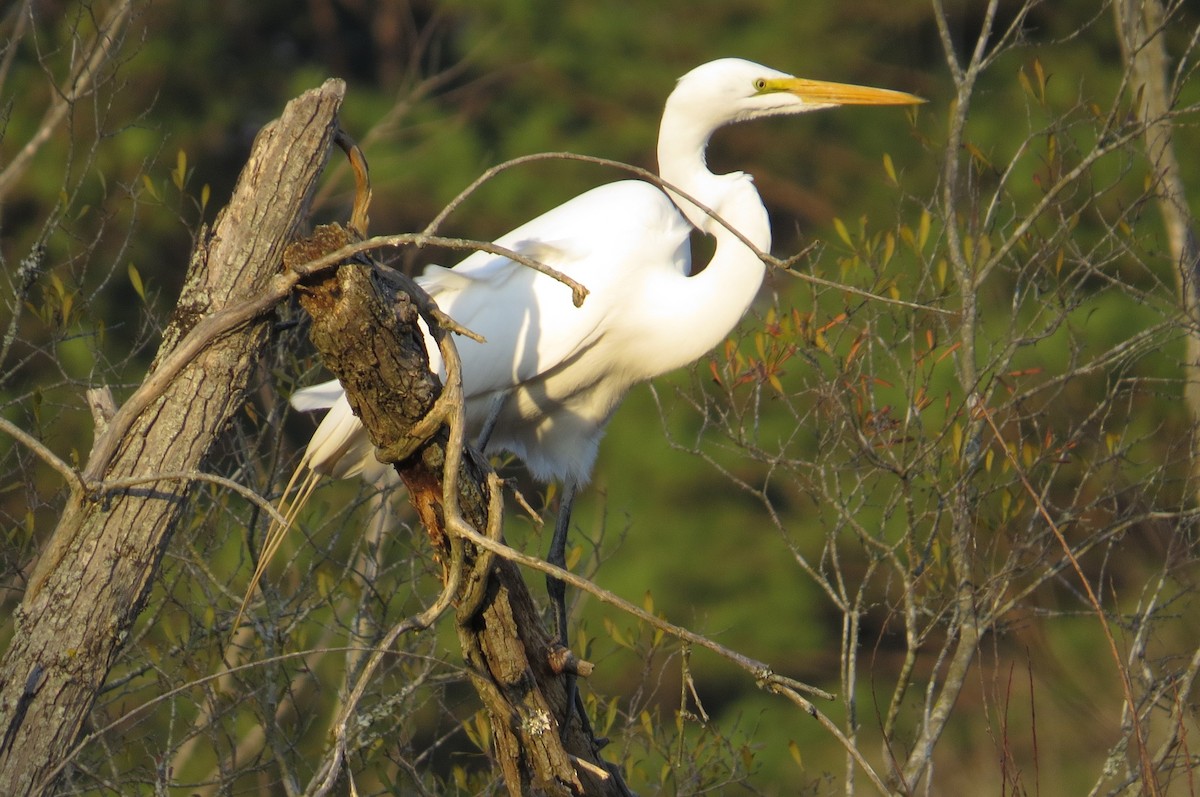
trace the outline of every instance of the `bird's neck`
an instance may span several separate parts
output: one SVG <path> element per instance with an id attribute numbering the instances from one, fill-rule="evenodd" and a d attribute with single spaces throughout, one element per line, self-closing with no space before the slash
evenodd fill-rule
<path id="1" fill-rule="evenodd" d="M 705 152 L 715 125 L 697 123 L 694 113 L 678 106 L 678 99 L 670 97 L 665 107 L 660 126 L 658 150 L 659 175 L 664 182 L 710 207 L 721 197 L 722 178 L 711 173 L 707 168 Z M 667 193 L 693 226 L 706 232 L 714 232 L 710 227 L 712 220 L 703 210 L 668 188 Z"/>
<path id="2" fill-rule="evenodd" d="M 771 236 L 768 217 L 749 176 L 741 174 L 719 176 L 725 183 L 726 193 L 709 206 L 746 240 L 715 221 L 710 224 L 716 245 L 714 255 L 703 269 L 684 279 L 675 278 L 658 290 L 661 297 L 656 323 L 678 331 L 669 352 L 661 352 L 660 373 L 684 366 L 703 356 L 726 338 L 747 311 L 757 294 L 765 274 L 765 267 L 758 255 L 745 241 L 764 253 L 770 250 Z"/>
<path id="3" fill-rule="evenodd" d="M 694 227 L 714 237 L 716 246 L 712 259 L 701 271 L 663 288 L 659 322 L 680 331 L 669 353 L 660 352 L 662 372 L 694 362 L 724 340 L 744 315 L 760 288 L 765 271 L 764 264 L 746 241 L 763 253 L 770 251 L 771 235 L 768 216 L 750 177 L 741 173 L 714 175 L 706 166 L 705 151 L 712 133 L 722 121 L 705 116 L 709 111 L 673 94 L 668 100 L 661 122 L 658 153 L 660 176 L 665 181 L 709 208 L 728 224 L 729 228 L 673 190 L 667 193 Z"/>

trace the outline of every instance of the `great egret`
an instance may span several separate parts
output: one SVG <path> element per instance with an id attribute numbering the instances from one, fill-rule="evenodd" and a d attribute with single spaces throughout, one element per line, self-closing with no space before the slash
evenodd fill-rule
<path id="1" fill-rule="evenodd" d="M 418 280 L 448 315 L 485 338 L 487 343 L 459 339 L 468 425 L 488 452 L 508 451 L 522 459 L 535 480 L 563 482 L 563 492 L 548 561 L 563 567 L 571 505 L 578 489 L 589 479 L 606 424 L 630 387 L 695 361 L 724 339 L 743 316 L 761 285 L 765 265 L 747 243 L 766 253 L 772 244 L 768 216 L 749 175 L 737 172 L 717 176 L 706 168 L 705 149 L 712 133 L 724 124 L 846 105 L 910 105 L 923 100 L 902 92 L 802 79 L 741 59 L 726 58 L 701 65 L 680 78 L 664 107 L 657 148 L 661 180 L 713 210 L 721 222 L 677 193 L 640 180 L 626 180 L 596 187 L 497 239 L 497 244 L 539 260 L 582 283 L 590 292 L 580 308 L 573 305 L 569 288 L 548 276 L 493 254 L 477 252 L 450 269 L 431 265 Z M 318 476 L 378 478 L 384 470 L 336 380 L 298 391 L 291 400 L 299 410 L 330 409 L 309 442 L 300 467 L 309 471 L 297 502 L 302 502 Z M 716 246 L 712 260 L 697 274 L 691 269 L 690 236 L 693 227 L 713 236 Z M 548 578 L 558 636 L 565 645 L 567 636 L 562 581 Z M 437 347 L 426 339 L 432 368 L 442 367 Z"/>

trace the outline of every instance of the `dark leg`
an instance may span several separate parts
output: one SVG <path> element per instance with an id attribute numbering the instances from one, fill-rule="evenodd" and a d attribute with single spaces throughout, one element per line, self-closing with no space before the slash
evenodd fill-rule
<path id="1" fill-rule="evenodd" d="M 476 444 L 478 451 L 484 452 L 497 423 L 502 409 L 509 395 L 508 393 L 498 393 L 492 398 L 488 408 L 488 413 L 479 434 Z"/>
<path id="2" fill-rule="evenodd" d="M 549 563 L 565 568 L 565 552 L 572 508 L 578 485 L 571 483 L 565 483 L 554 533 L 547 559 Z M 547 589 L 551 600 L 555 629 L 560 645 L 568 646 L 567 612 L 565 602 L 565 584 L 562 580 L 547 575 Z M 603 742 L 595 739 L 578 690 L 576 676 L 568 673 L 564 675 L 568 710 L 562 726 L 565 731 L 572 709 L 577 712 L 586 735 L 593 738 L 594 742 L 602 746 Z"/>
<path id="3" fill-rule="evenodd" d="M 565 568 L 565 551 L 572 507 L 577 487 L 574 483 L 565 483 L 553 537 L 547 559 L 549 563 Z M 547 575 L 547 590 L 551 600 L 555 623 L 555 630 L 562 645 L 567 646 L 568 640 L 567 619 L 565 601 L 565 585 L 563 580 Z"/>

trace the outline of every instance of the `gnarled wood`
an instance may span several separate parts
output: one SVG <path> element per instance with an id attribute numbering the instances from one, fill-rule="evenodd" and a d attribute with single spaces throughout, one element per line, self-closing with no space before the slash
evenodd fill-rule
<path id="1" fill-rule="evenodd" d="M 564 681 L 550 666 L 552 641 L 516 565 L 502 559 L 489 560 L 464 540 L 460 578 L 455 596 L 458 636 L 473 683 L 490 715 L 497 762 L 511 794 L 557 794 L 628 795 L 620 777 L 600 759 L 588 734 L 583 732 L 575 715 L 564 733 L 558 723 L 567 714 Z M 338 377 L 376 447 L 383 451 L 412 451 L 411 431 L 431 409 L 442 387 L 429 369 L 412 299 L 366 263 L 346 263 L 332 276 L 324 276 L 301 287 L 301 303 L 313 317 L 311 337 L 329 369 Z M 448 437 L 444 428 L 395 465 L 449 575 L 454 554 L 444 518 L 443 483 Z M 487 487 L 483 468 L 470 457 L 464 457 L 458 472 L 458 504 L 464 518 L 481 532 L 487 527 Z M 288 255 L 299 265 L 351 242 L 350 234 L 335 228 L 322 228 L 314 241 L 306 241 Z M 482 602 L 469 599 L 478 579 L 485 579 Z"/>

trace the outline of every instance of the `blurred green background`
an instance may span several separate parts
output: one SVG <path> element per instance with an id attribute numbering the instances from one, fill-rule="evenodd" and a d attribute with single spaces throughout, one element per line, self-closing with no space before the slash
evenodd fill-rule
<path id="1" fill-rule="evenodd" d="M 0 249 L 11 272 L 38 239 L 46 241 L 53 270 L 30 302 L 3 388 L 6 417 L 32 427 L 47 445 L 68 459 L 85 455 L 91 423 L 78 394 L 82 385 L 107 381 L 120 393 L 145 372 L 155 331 L 177 297 L 194 229 L 223 205 L 256 131 L 294 95 L 335 75 L 350 84 L 341 124 L 362 141 L 374 179 L 373 233 L 418 231 L 481 171 L 508 158 L 543 151 L 574 151 L 652 168 L 658 114 L 675 78 L 705 60 L 736 54 L 798 75 L 907 90 L 930 100 L 913 115 L 899 109 L 850 109 L 721 130 L 709 151 L 713 170 L 751 172 L 773 219 L 778 256 L 813 246 L 798 269 L 923 301 L 939 297 L 929 258 L 903 253 L 884 275 L 856 276 L 848 261 L 879 231 L 916 230 L 937 196 L 952 88 L 930 5 L 917 0 L 601 3 L 515 0 L 205 3 L 160 0 L 137 7 L 121 65 L 111 73 L 111 101 L 77 109 L 69 136 L 52 138 L 0 211 Z M 770 467 L 745 449 L 789 444 L 812 459 L 822 450 L 814 420 L 759 383 L 734 390 L 713 383 L 729 352 L 719 352 L 692 370 L 634 390 L 611 425 L 592 484 L 576 506 L 575 559 L 602 586 L 794 677 L 837 691 L 843 617 L 796 564 L 794 551 L 819 560 L 830 521 L 809 493 L 777 486 Z M 958 707 L 989 720 L 956 724 L 943 742 L 936 794 L 1007 793 L 1000 732 L 988 687 L 1017 675 L 1022 686 L 1008 691 L 1023 730 L 1010 738 L 1027 746 L 1036 703 L 1036 774 L 1021 786 L 1036 793 L 1084 793 L 1112 741 L 1093 731 L 1089 691 L 1112 689 L 1112 672 L 1088 665 L 1104 654 L 1091 620 L 1084 615 L 1053 626 L 1015 622 Z M 1017 149 L 1046 118 L 1113 101 L 1123 74 L 1110 13 L 1085 0 L 1036 4 L 1023 25 L 1023 41 L 984 73 L 968 127 L 976 181 L 988 185 Z M 841 772 L 845 755 L 819 726 L 724 662 L 697 651 L 690 667 L 712 727 L 688 726 L 689 745 L 719 739 L 740 757 L 752 789 L 771 795 L 821 791 L 826 771 Z M 599 665 L 593 693 L 666 712 L 653 720 L 671 726 L 680 691 L 680 654 L 616 612 L 583 599 L 577 609 L 577 638 Z M 513 169 L 484 186 L 449 219 L 443 232 L 486 241 L 593 185 L 624 176 L 592 165 L 551 161 Z M 1073 329 L 1017 356 L 1017 365 L 1051 371 L 1070 360 L 1080 339 L 1100 351 L 1164 319 L 1171 301 L 1171 271 L 1160 263 L 1128 267 L 1152 301 L 1109 297 L 1083 308 Z M 107 4 L 35 3 L 35 34 L 24 40 L 6 87 L 0 162 L 8 162 L 35 130 L 49 90 L 36 54 L 50 64 L 77 24 Z M 52 529 L 61 485 L 29 457 L 9 449 L 3 513 L 10 529 L 3 562 L 10 573 L 27 560 Z M 1159 351 L 1138 364 L 1164 384 L 1139 410 L 1142 446 L 1119 478 L 1137 482 L 1140 464 L 1179 460 L 1170 448 L 1187 430 L 1176 369 L 1183 352 L 1178 335 L 1165 334 Z M 835 320 L 846 301 L 788 276 L 772 276 L 734 343 L 753 352 L 756 334 L 796 308 L 819 327 Z M 1144 169 L 1129 159 L 1096 166 L 1105 207 L 1136 205 L 1145 187 Z M 1015 208 L 1037 201 L 1049 156 L 1019 161 L 1007 191 Z M 282 393 L 321 377 L 310 352 L 297 342 L 296 360 L 272 362 L 273 386 Z M 336 164 L 314 211 L 317 221 L 345 217 L 351 182 Z M 884 674 L 895 670 L 898 649 L 885 621 L 863 634 L 863 654 Z M 788 396 L 815 393 L 825 360 L 793 358 L 780 375 Z M 1107 568 L 1141 579 L 1166 542 L 1150 533 Z M 984 3 L 947 2 L 960 57 L 973 45 Z M 709 403 L 758 412 L 752 440 L 736 441 L 712 420 Z M 629 753 L 635 784 L 652 793 L 669 750 Z M 292 416 L 277 471 L 259 476 L 272 484 L 302 446 L 312 423 Z M 541 554 L 546 540 L 515 510 L 506 533 L 512 543 Z M 999 342 L 1019 275 L 990 283 Z M 860 722 L 877 725 L 889 688 L 864 679 Z M 1185 468 L 1167 471 L 1158 495 L 1165 507 L 1186 500 Z M 1194 124 L 1178 134 L 1187 174 L 1200 175 L 1200 143 Z M 338 484 L 314 501 L 313 514 L 328 517 L 359 488 Z M 1158 217 L 1150 211 L 1125 217 L 1140 242 L 1158 237 Z M 452 252 L 396 252 L 404 267 L 453 262 Z M 1076 219 L 1080 240 L 1103 239 L 1105 219 L 1099 214 Z M 228 543 L 222 566 L 248 575 L 244 552 Z M 949 362 L 930 376 L 931 394 L 952 391 Z M 1038 109 L 1023 86 L 1041 69 L 1046 102 Z M 1171 39 L 1181 50 L 1198 17 L 1193 7 Z M 53 235 L 44 226 L 55 201 L 67 208 Z M 1019 3 L 1002 2 L 998 29 L 1015 19 Z M 759 488 L 785 516 L 780 530 L 769 516 Z M 455 661 L 453 633 L 447 628 L 437 646 Z M 897 340 L 907 335 L 904 313 L 891 313 Z M 1071 418 L 1079 403 L 1047 401 Z M 225 599 L 213 601 L 217 614 L 237 608 Z M 853 341 L 832 343 L 843 359 Z M 880 369 L 907 367 L 882 357 Z M 94 150 L 79 144 L 99 133 Z"/>

